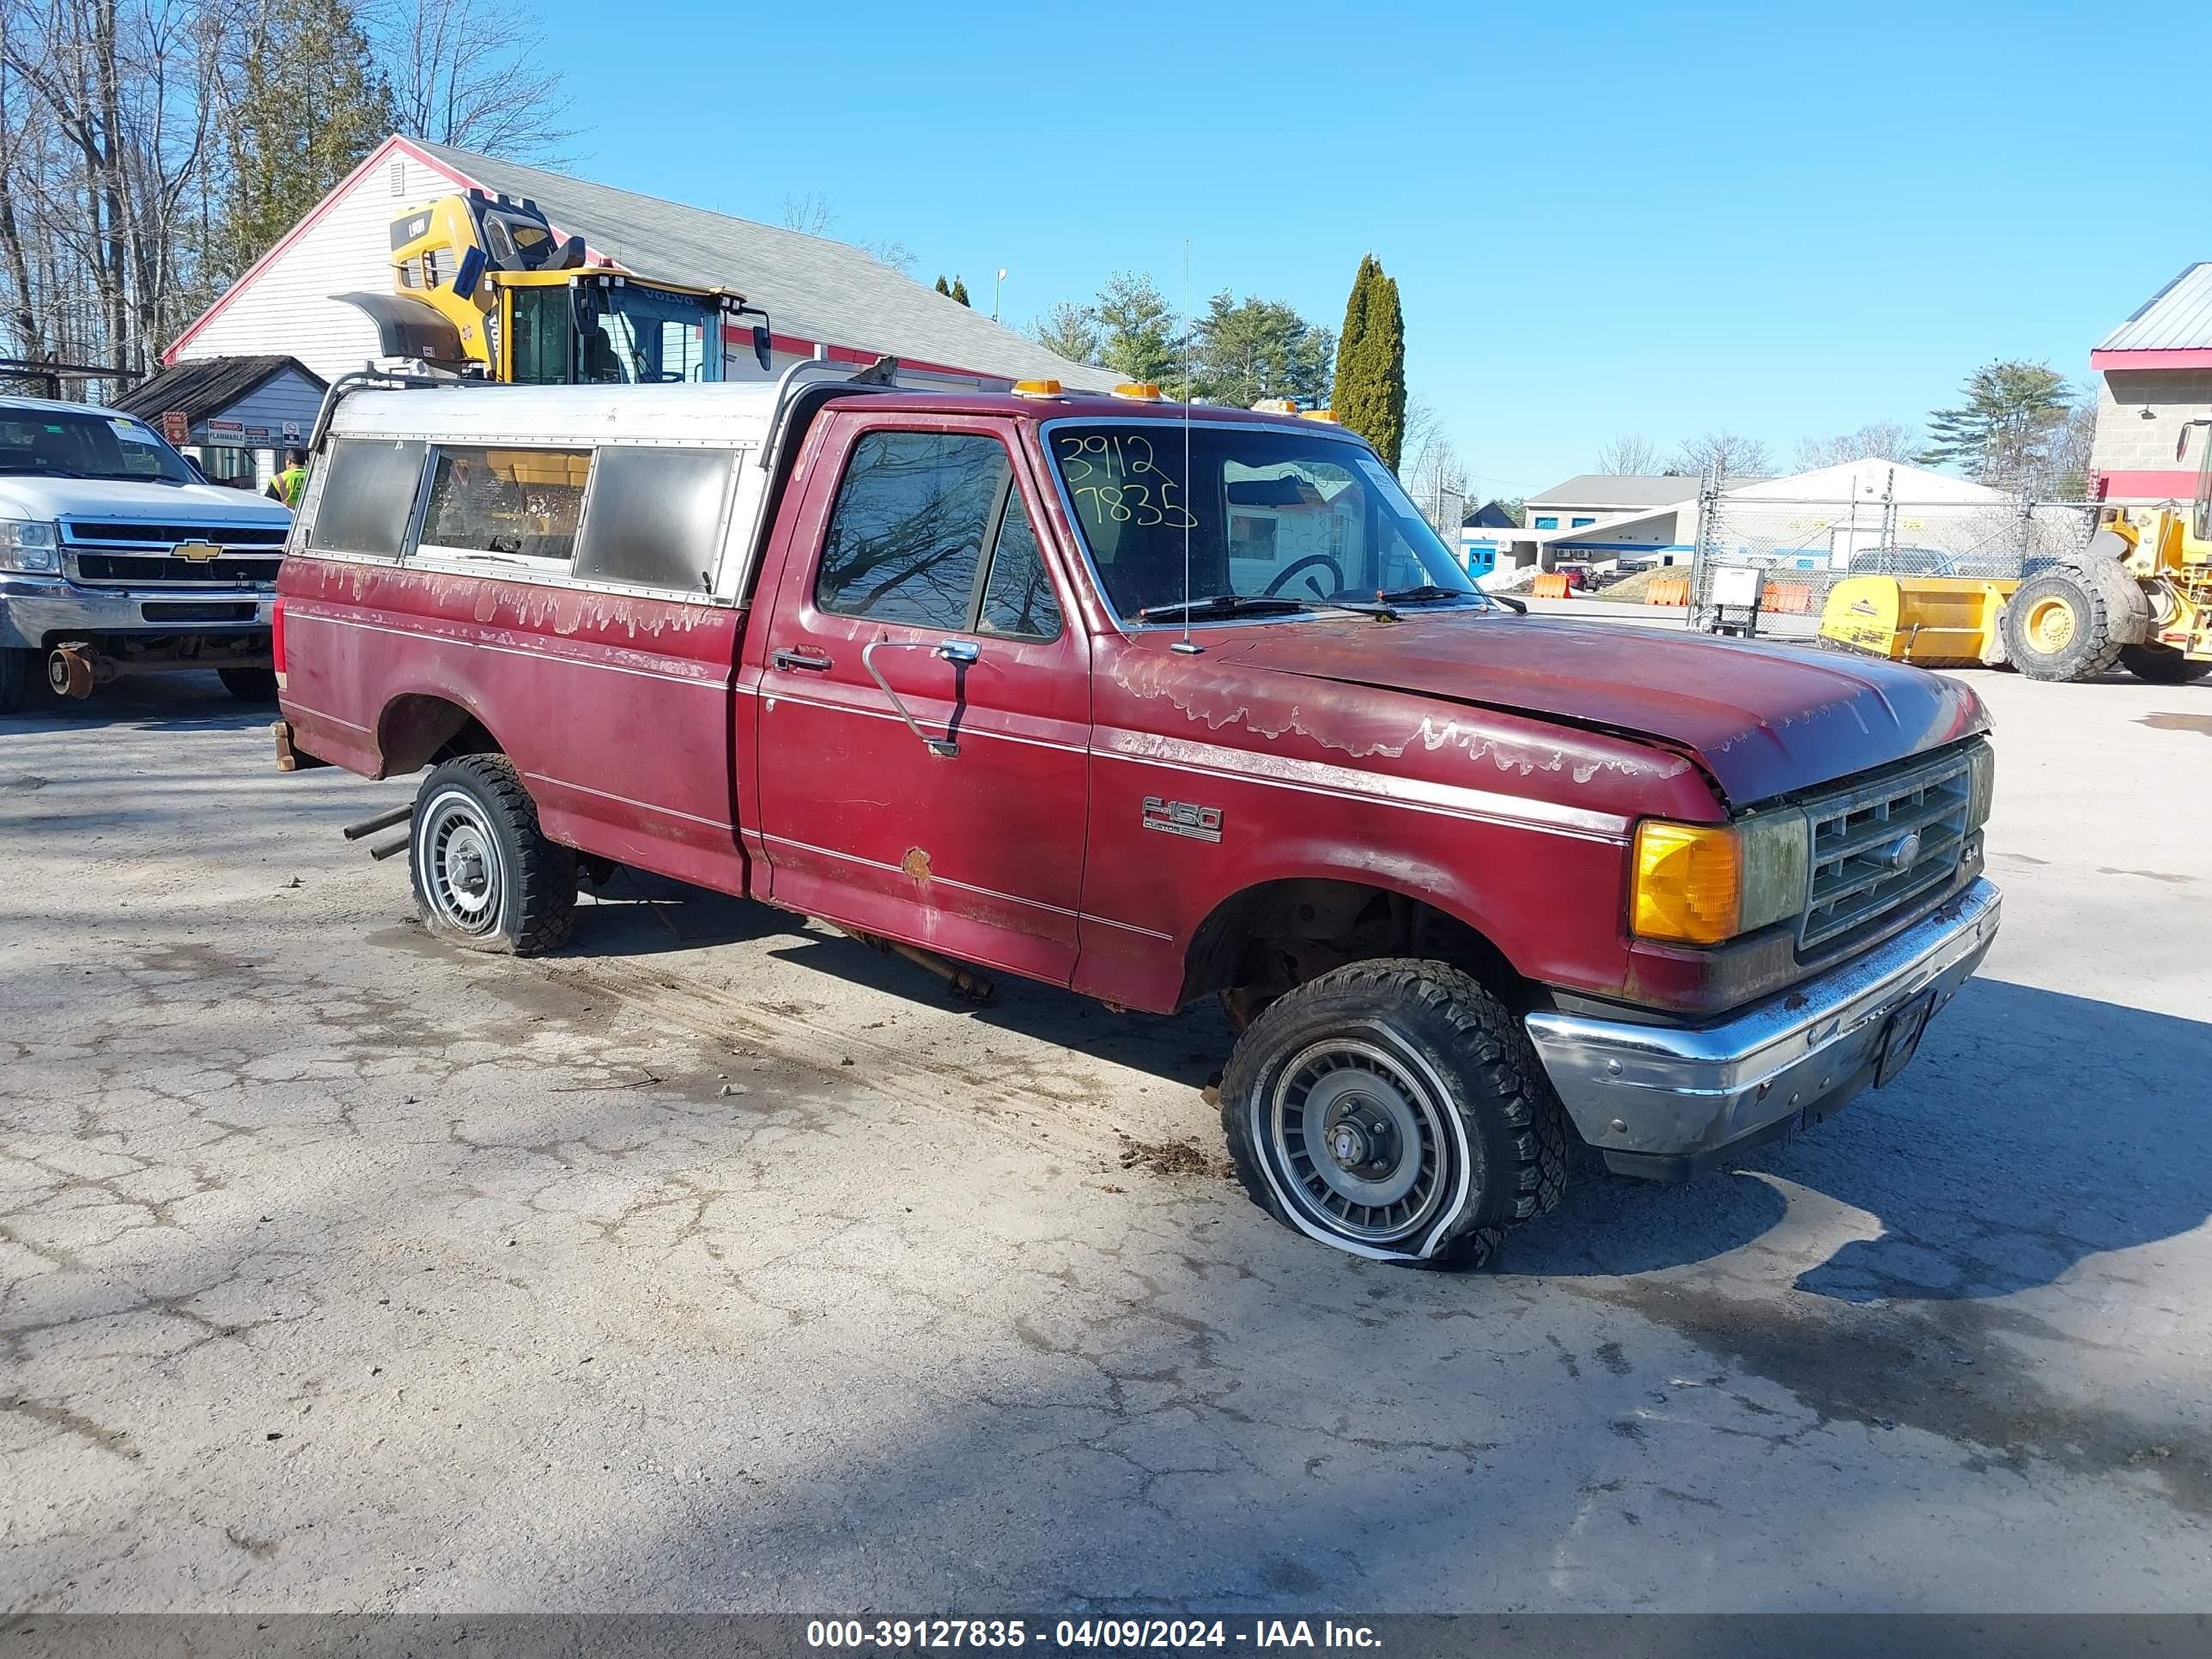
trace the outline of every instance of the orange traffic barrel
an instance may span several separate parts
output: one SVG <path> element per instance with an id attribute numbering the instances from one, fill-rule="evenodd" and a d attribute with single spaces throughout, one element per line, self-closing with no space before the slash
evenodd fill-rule
<path id="1" fill-rule="evenodd" d="M 1563 572 L 1540 573 L 1534 577 L 1531 591 L 1532 597 L 1542 599 L 1562 599 L 1571 597 L 1572 591 L 1567 577 Z"/>

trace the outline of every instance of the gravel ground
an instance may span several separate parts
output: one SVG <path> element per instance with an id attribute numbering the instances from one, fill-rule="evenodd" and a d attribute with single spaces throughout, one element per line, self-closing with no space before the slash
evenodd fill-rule
<path id="1" fill-rule="evenodd" d="M 2008 890 L 2006 933 L 1901 1080 L 1799 1142 L 1674 1190 L 1586 1178 L 1487 1273 L 1446 1278 L 1352 1261 L 1273 1226 L 1219 1175 L 1219 1130 L 1200 1091 L 1229 1042 L 1213 1016 L 1148 1020 L 1017 986 L 987 1012 L 957 1007 L 923 972 L 764 909 L 629 878 L 582 915 L 574 947 L 539 963 L 459 955 L 423 940 L 397 860 L 374 864 L 337 833 L 411 787 L 271 770 L 264 717 L 194 679 L 0 722 L 0 1603 L 14 1610 L 756 1610 L 2203 1609 L 2212 1606 L 2212 1128 L 2208 1127 L 2212 687 L 2049 687 L 1984 673 L 2003 756 L 1991 869 Z"/>

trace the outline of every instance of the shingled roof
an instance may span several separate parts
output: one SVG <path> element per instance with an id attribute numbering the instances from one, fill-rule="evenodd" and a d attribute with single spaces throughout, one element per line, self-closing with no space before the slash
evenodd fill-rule
<path id="1" fill-rule="evenodd" d="M 325 388 L 325 381 L 289 355 L 234 356 L 189 361 L 167 368 L 110 400 L 112 407 L 146 420 L 156 420 L 166 410 L 183 410 L 190 421 L 198 422 L 222 413 L 287 368 L 295 371 L 319 391 Z"/>
<path id="2" fill-rule="evenodd" d="M 1120 376 L 1064 360 L 1026 337 L 914 281 L 849 244 L 760 223 L 446 146 L 416 141 L 410 146 L 488 191 L 533 199 L 560 233 L 582 235 L 590 251 L 640 275 L 694 286 L 733 288 L 769 311 L 776 336 L 900 356 L 915 362 L 1014 379 L 1056 378 L 1072 387 L 1109 390 Z"/>

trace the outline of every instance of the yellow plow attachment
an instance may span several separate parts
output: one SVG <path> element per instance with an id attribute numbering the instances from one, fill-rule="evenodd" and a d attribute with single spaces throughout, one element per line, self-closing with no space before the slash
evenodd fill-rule
<path id="1" fill-rule="evenodd" d="M 1829 592 L 1819 630 L 1824 641 L 1923 667 L 1994 665 L 2005 660 L 1998 618 L 2019 581 L 1962 578 L 1866 575 L 1845 578 Z"/>

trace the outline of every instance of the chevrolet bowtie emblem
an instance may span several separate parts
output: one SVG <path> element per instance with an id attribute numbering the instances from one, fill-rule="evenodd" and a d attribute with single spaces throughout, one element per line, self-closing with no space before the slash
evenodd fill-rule
<path id="1" fill-rule="evenodd" d="M 195 563 L 204 563 L 220 557 L 222 550 L 219 545 L 209 542 L 195 540 L 184 542 L 175 544 L 172 550 L 173 556 Z"/>

